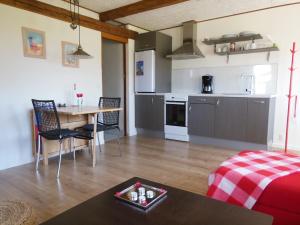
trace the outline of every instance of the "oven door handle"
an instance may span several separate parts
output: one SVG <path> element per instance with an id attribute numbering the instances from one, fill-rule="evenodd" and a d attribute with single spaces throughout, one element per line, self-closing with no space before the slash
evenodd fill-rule
<path id="1" fill-rule="evenodd" d="M 173 105 L 186 105 L 186 103 L 184 102 L 172 102 L 166 101 L 166 104 Z"/>

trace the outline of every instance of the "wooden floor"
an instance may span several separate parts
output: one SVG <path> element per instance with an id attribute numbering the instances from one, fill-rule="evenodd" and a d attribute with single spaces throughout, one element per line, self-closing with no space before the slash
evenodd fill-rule
<path id="1" fill-rule="evenodd" d="M 97 152 L 97 164 L 95 168 L 91 168 L 91 158 L 87 151 L 78 152 L 75 162 L 70 155 L 65 155 L 62 162 L 61 175 L 59 182 L 56 178 L 57 159 L 49 160 L 49 166 L 45 167 L 41 164 L 39 173 L 35 173 L 34 164 L 30 164 L 1 171 L 0 172 L 0 200 L 13 199 L 20 199 L 29 203 L 35 208 L 40 222 L 44 221 L 128 179 L 132 177 L 137 176 L 189 191 L 201 194 L 205 194 L 207 190 L 207 182 L 208 174 L 215 169 L 223 160 L 236 153 L 236 151 L 197 145 L 173 141 L 141 137 L 131 137 L 121 139 L 122 157 L 118 156 L 118 146 L 115 142 L 111 142 L 102 146 L 102 152 Z"/>

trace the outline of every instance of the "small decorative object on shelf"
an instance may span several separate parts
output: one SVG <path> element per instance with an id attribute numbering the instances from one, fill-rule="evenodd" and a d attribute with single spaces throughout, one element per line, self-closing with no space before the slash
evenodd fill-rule
<path id="1" fill-rule="evenodd" d="M 231 44 L 230 42 L 230 52 L 234 52 L 236 49 L 236 45 L 233 41 Z"/>
<path id="2" fill-rule="evenodd" d="M 226 36 L 216 39 L 217 38 L 209 39 L 204 39 L 203 43 L 207 45 L 212 45 L 228 43 L 237 42 L 246 41 L 250 41 L 258 39 L 262 39 L 263 38 L 262 35 L 258 34 L 250 34 L 248 35 L 244 35 Z"/>
<path id="3" fill-rule="evenodd" d="M 136 182 L 136 183 L 129 187 L 119 192 L 115 193 L 115 197 L 120 200 L 144 210 L 148 209 L 167 195 L 167 191 L 161 188 L 158 188 L 147 185 L 140 182 Z"/>

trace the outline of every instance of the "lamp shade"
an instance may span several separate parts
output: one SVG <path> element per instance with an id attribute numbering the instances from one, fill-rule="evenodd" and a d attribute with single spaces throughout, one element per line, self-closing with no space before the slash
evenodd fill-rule
<path id="1" fill-rule="evenodd" d="M 77 49 L 74 53 L 70 54 L 71 55 L 79 59 L 89 59 L 93 58 L 92 56 L 87 53 L 82 49 L 81 45 L 79 45 Z"/>

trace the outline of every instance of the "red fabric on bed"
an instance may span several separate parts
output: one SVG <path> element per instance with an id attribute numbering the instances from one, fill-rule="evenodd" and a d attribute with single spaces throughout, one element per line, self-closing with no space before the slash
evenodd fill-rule
<path id="1" fill-rule="evenodd" d="M 300 173 L 298 172 L 293 174 L 278 178 L 270 183 L 266 188 L 256 203 L 253 209 L 262 212 L 272 215 L 274 217 L 274 221 L 273 225 L 300 225 Z"/>

